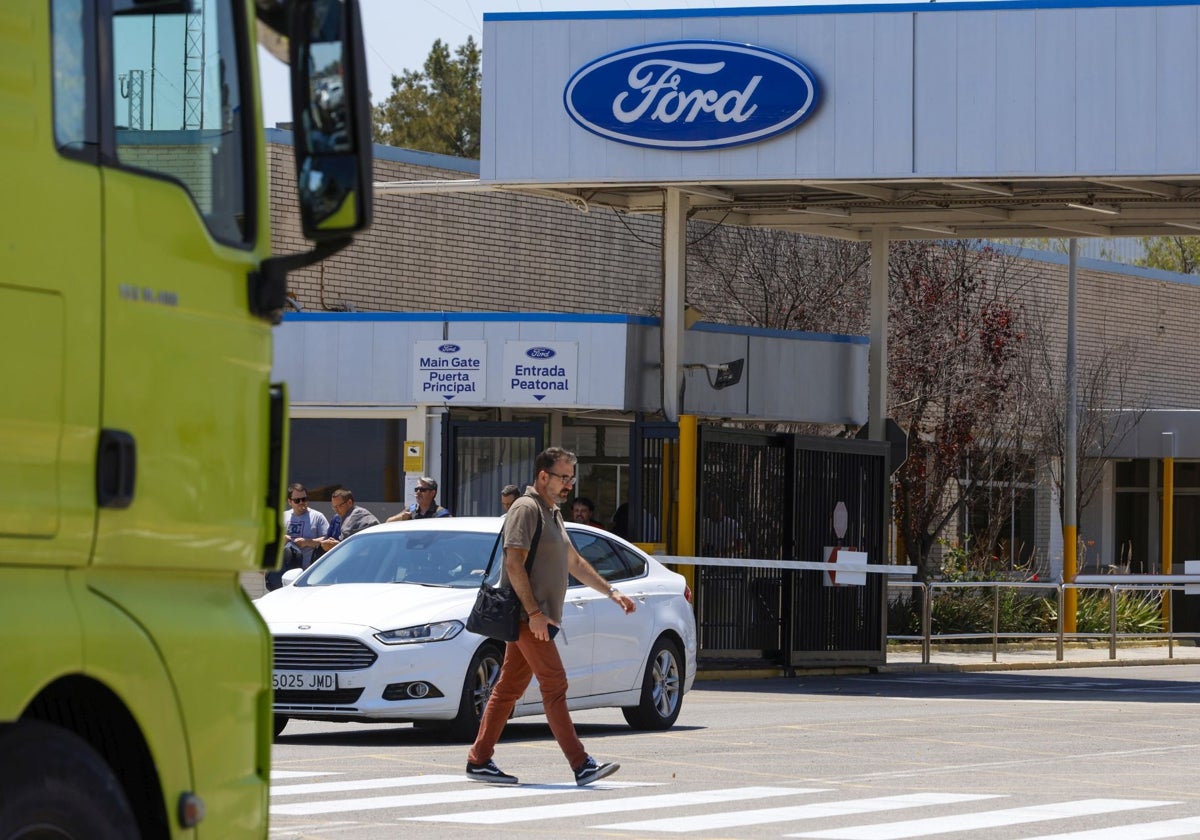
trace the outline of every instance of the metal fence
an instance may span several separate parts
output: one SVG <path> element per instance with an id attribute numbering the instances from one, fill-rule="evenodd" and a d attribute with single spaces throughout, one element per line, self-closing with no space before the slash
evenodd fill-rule
<path id="1" fill-rule="evenodd" d="M 921 629 L 919 634 L 888 634 L 889 642 L 913 642 L 921 644 L 921 663 L 931 664 L 933 643 L 972 642 L 989 642 L 993 662 L 997 662 L 1001 640 L 1053 642 L 1057 661 L 1063 661 L 1066 642 L 1104 640 L 1108 642 L 1109 659 L 1116 660 L 1119 642 L 1123 640 L 1158 640 L 1167 642 L 1169 658 L 1173 658 L 1175 642 L 1180 639 L 1200 639 L 1200 632 L 1175 632 L 1172 611 L 1167 610 L 1167 625 L 1164 631 L 1120 632 L 1118 626 L 1118 597 L 1121 592 L 1159 592 L 1184 591 L 1184 586 L 1165 582 L 1117 583 L 1081 582 L 1068 584 L 1025 581 L 929 582 L 889 580 L 887 586 L 891 590 L 915 592 L 920 599 Z M 971 589 L 991 591 L 991 630 L 983 632 L 933 632 L 933 603 L 937 593 Z M 1057 626 L 1054 631 L 1036 632 L 1011 630 L 1000 626 L 1001 592 L 1006 589 L 1050 592 L 1056 601 Z M 1065 594 L 1069 590 L 1097 590 L 1106 592 L 1108 597 L 1109 626 L 1106 632 L 1065 632 L 1063 622 Z"/>

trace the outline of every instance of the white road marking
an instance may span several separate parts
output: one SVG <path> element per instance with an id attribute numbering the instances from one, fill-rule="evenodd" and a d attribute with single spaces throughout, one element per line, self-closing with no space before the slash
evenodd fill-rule
<path id="1" fill-rule="evenodd" d="M 309 778 L 318 776 L 341 775 L 340 773 L 327 772 L 323 771 L 300 771 L 272 770 L 270 775 L 272 782 L 278 780 L 298 778 Z"/>
<path id="2" fill-rule="evenodd" d="M 1112 827 L 1036 837 L 1028 840 L 1159 840 L 1165 838 L 1189 836 L 1193 837 L 1200 836 L 1200 817 L 1189 817 L 1158 822 Z"/>
<path id="3" fill-rule="evenodd" d="M 1182 751 L 1191 752 L 1200 750 L 1200 743 L 1170 746 L 1159 746 L 1118 751 L 1065 754 L 1054 756 L 1040 754 L 1023 758 L 1000 761 L 959 764 L 921 766 L 913 769 L 861 774 L 833 779 L 824 778 L 804 780 L 820 784 L 835 784 L 885 779 L 924 777 L 934 773 L 961 773 L 972 770 L 1020 766 L 1033 763 L 1040 766 L 1053 762 L 1085 763 L 1097 759 L 1120 758 L 1162 754 Z"/>
<path id="4" fill-rule="evenodd" d="M 464 789 L 416 794 L 309 802 L 271 806 L 270 813 L 274 815 L 310 815 L 424 806 L 525 798 L 536 796 L 554 796 L 581 791 L 577 785 L 512 785 L 504 786 L 468 782 L 463 779 Z M 589 785 L 590 790 L 619 789 L 623 787 L 641 786 L 635 783 Z"/>
<path id="5" fill-rule="evenodd" d="M 1178 804 L 1172 802 L 1139 800 L 1089 799 L 1074 801 L 889 823 L 786 835 L 801 838 L 820 838 L 824 840 L 898 840 L 902 838 L 923 837 L 944 833 L 969 831 L 1006 826 Z"/>
<path id="6" fill-rule="evenodd" d="M 746 801 L 755 799 L 826 792 L 827 789 L 811 788 L 752 787 L 598 800 L 591 802 L 573 802 L 568 804 L 532 806 L 517 808 L 406 818 L 413 821 L 450 822 L 490 825 L 516 822 L 652 809 Z"/>
<path id="7" fill-rule="evenodd" d="M 280 786 L 272 785 L 270 792 L 271 796 L 287 796 L 341 792 L 360 790 L 407 787 L 464 782 L 463 776 L 459 775 L 431 775 L 368 779 L 361 780 L 297 784 Z"/>
<path id="8" fill-rule="evenodd" d="M 999 795 L 917 793 L 893 796 L 818 803 L 776 808 L 680 817 L 593 826 L 594 828 L 643 831 L 657 831 L 678 833 L 729 828 L 806 819 L 824 818 L 945 804 L 949 804 L 999 798 Z"/>

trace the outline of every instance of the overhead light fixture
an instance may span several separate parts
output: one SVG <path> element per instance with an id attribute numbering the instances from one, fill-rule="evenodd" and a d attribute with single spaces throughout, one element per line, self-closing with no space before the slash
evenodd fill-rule
<path id="1" fill-rule="evenodd" d="M 1067 202 L 1066 206 L 1073 209 L 1089 211 L 1106 215 L 1120 215 L 1119 208 L 1088 203 Z"/>
<path id="2" fill-rule="evenodd" d="M 1200 231 L 1200 223 L 1169 222 L 1167 222 L 1167 226 L 1196 231 Z"/>
<path id="3" fill-rule="evenodd" d="M 902 225 L 904 229 L 927 232 L 945 236 L 955 236 L 956 232 L 953 228 L 939 227 L 931 225 Z"/>
<path id="4" fill-rule="evenodd" d="M 788 208 L 789 212 L 793 212 L 842 218 L 849 217 L 851 212 L 848 209 L 835 207 L 810 207 L 809 206 Z"/>

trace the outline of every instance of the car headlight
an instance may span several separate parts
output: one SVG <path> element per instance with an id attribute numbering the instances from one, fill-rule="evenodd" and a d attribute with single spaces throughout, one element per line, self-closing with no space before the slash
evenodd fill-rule
<path id="1" fill-rule="evenodd" d="M 464 628 L 463 622 L 452 620 L 384 631 L 375 634 L 375 638 L 384 644 L 395 645 L 412 643 L 441 641 L 451 639 L 458 635 Z"/>

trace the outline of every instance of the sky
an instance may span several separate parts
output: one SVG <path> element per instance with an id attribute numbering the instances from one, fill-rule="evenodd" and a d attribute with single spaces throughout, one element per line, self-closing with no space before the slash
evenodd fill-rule
<path id="1" fill-rule="evenodd" d="M 677 8 L 717 8 L 813 5 L 818 0 L 360 0 L 364 26 L 369 83 L 373 104 L 377 104 L 391 93 L 391 76 L 422 67 L 434 41 L 440 38 L 453 51 L 471 36 L 486 49 L 482 35 L 482 19 L 485 12 L 594 11 Z M 265 125 L 270 126 L 291 120 L 287 67 L 260 49 Z M 838 5 L 841 0 L 820 0 L 827 5 Z"/>

